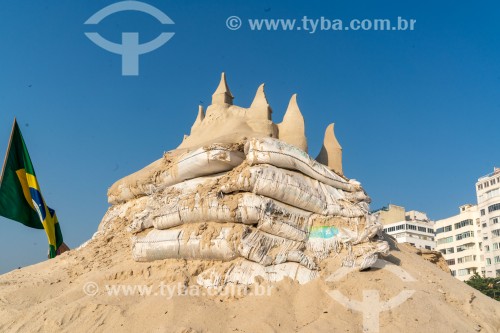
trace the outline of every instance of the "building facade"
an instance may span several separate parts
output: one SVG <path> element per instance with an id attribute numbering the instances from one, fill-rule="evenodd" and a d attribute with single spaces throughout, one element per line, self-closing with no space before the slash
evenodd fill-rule
<path id="1" fill-rule="evenodd" d="M 478 205 L 479 217 L 481 227 L 480 234 L 484 258 L 484 275 L 487 277 L 500 277 L 500 168 L 494 168 L 494 172 L 479 178 L 476 184 L 476 192 Z"/>
<path id="2" fill-rule="evenodd" d="M 482 246 L 480 238 L 481 231 L 479 217 L 479 213 L 477 205 L 466 204 L 459 208 L 459 214 L 448 218 L 436 221 L 435 225 L 436 241 L 436 249 L 442 253 L 451 271 L 452 275 L 462 281 L 468 280 L 475 272 L 483 273 L 484 268 L 482 252 L 481 251 Z"/>
<path id="3" fill-rule="evenodd" d="M 377 215 L 384 228 L 384 232 L 396 238 L 398 243 L 409 243 L 418 248 L 423 248 L 431 250 L 435 249 L 434 232 L 434 222 L 429 219 L 425 213 L 417 211 L 410 211 L 406 212 L 404 207 L 390 204 L 388 206 L 373 212 L 373 213 Z"/>
<path id="4" fill-rule="evenodd" d="M 494 172 L 479 178 L 476 184 L 477 205 L 461 205 L 459 214 L 436 222 L 435 226 L 437 249 L 442 252 L 454 276 L 463 281 L 467 280 L 476 272 L 486 277 L 500 277 L 500 168 L 494 168 Z"/>

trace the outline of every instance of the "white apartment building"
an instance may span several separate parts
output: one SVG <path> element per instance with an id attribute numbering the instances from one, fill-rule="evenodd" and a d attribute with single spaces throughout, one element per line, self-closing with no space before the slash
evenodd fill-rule
<path id="1" fill-rule="evenodd" d="M 468 204 L 459 207 L 459 214 L 448 218 L 436 221 L 435 228 L 437 249 L 442 253 L 451 271 L 452 275 L 462 281 L 468 280 L 475 272 L 483 273 L 484 269 L 483 256 L 482 257 L 480 234 L 481 233 L 478 206 Z"/>
<path id="2" fill-rule="evenodd" d="M 477 205 L 465 205 L 460 207 L 460 213 L 449 218 L 437 221 L 435 225 L 437 249 L 442 252 L 454 276 L 463 281 L 467 280 L 476 272 L 486 277 L 500 277 L 500 168 L 494 168 L 494 172 L 479 178 L 476 184 Z"/>
<path id="3" fill-rule="evenodd" d="M 494 168 L 494 172 L 479 178 L 476 184 L 476 190 L 481 231 L 479 235 L 483 250 L 485 271 L 484 274 L 487 277 L 496 277 L 500 276 L 500 168 Z"/>
<path id="4" fill-rule="evenodd" d="M 391 204 L 372 213 L 378 215 L 380 222 L 383 224 L 384 232 L 396 238 L 398 243 L 409 243 L 418 248 L 423 248 L 431 250 L 435 249 L 434 232 L 434 222 L 429 219 L 425 213 L 417 211 L 410 211 L 406 212 L 404 207 Z"/>

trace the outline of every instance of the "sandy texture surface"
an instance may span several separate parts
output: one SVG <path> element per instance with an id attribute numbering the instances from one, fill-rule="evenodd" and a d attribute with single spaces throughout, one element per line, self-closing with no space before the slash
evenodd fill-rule
<path id="1" fill-rule="evenodd" d="M 288 279 L 272 285 L 263 284 L 249 287 L 245 296 L 241 289 L 224 290 L 218 295 L 206 295 L 209 291 L 196 285 L 195 276 L 204 270 L 221 263 L 205 261 L 163 260 L 150 263 L 136 263 L 130 257 L 130 236 L 118 220 L 106 235 L 97 236 L 85 248 L 70 251 L 52 260 L 13 271 L 0 276 L 0 332 L 7 332 L 334 332 L 363 332 L 363 312 L 357 311 L 334 299 L 331 295 L 337 291 L 350 301 L 363 302 L 363 294 L 370 290 L 377 291 L 381 304 L 397 297 L 400 292 L 415 290 L 410 298 L 400 305 L 379 313 L 379 332 L 498 332 L 500 327 L 500 304 L 452 277 L 407 246 L 392 244 L 391 255 L 385 259 L 401 268 L 414 278 L 413 282 L 405 281 L 388 269 L 373 269 L 363 272 L 354 271 L 339 275 L 339 261 L 333 257 L 324 261 L 321 268 L 321 277 L 303 286 Z M 109 295 L 110 286 L 143 286 L 151 286 L 150 296 L 140 296 L 139 291 Z M 161 291 L 161 284 L 171 287 L 172 292 Z M 368 323 L 368 328 L 374 325 L 373 321 Z M 338 277 L 332 281 L 331 275 Z"/>

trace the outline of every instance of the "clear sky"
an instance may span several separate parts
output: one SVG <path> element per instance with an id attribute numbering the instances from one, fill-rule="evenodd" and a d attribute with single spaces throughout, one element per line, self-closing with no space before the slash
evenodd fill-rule
<path id="1" fill-rule="evenodd" d="M 474 182 L 500 164 L 500 155 L 497 147 L 500 137 L 500 5 L 495 1 L 468 2 L 444 1 L 169 1 L 145 1 L 168 15 L 176 24 L 164 25 L 144 12 L 122 12 L 108 16 L 97 26 L 87 26 L 83 23 L 97 11 L 116 1 L 60 0 L 35 1 L 3 0 L 0 12 L 0 156 L 5 153 L 13 119 L 17 117 L 47 203 L 57 211 L 66 243 L 73 248 L 91 237 L 108 207 L 105 191 L 115 181 L 147 165 L 178 145 L 196 117 L 198 104 L 208 106 L 223 70 L 238 106 L 249 106 L 259 84 L 265 82 L 275 122 L 281 121 L 290 96 L 298 92 L 298 103 L 305 118 L 311 156 L 317 156 L 326 126 L 335 121 L 336 135 L 344 150 L 344 169 L 347 176 L 360 180 L 373 200 L 372 209 L 391 203 L 426 212 L 434 220 L 458 213 L 458 205 L 475 202 Z M 398 16 L 417 20 L 413 31 L 251 31 L 247 19 L 281 18 L 301 20 L 305 16 L 314 19 L 342 20 L 387 18 L 395 22 Z M 45 232 L 28 228 L 16 222 L 0 218 L 0 273 L 45 260 L 48 246 Z M 108 52 L 91 42 L 83 33 L 94 31 L 119 44 L 122 32 L 139 32 L 141 44 L 154 39 L 162 32 L 175 32 L 173 38 L 157 50 L 140 56 L 140 76 L 121 76 L 121 56 Z M 225 20 L 234 14 L 244 22 L 239 30 L 228 30 Z"/>

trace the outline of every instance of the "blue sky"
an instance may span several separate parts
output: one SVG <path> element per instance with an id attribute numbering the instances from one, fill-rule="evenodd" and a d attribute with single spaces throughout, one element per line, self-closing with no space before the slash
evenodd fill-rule
<path id="1" fill-rule="evenodd" d="M 146 1 L 168 15 L 176 24 L 165 26 L 146 14 L 137 12 L 117 12 L 91 28 L 83 24 L 90 16 L 113 1 L 36 1 L 4 0 L 0 13 L 1 68 L 0 91 L 0 155 L 5 154 L 13 118 L 17 118 L 30 152 L 45 199 L 57 211 L 66 243 L 74 248 L 92 236 L 107 208 L 106 189 L 117 180 L 145 166 L 179 144 L 195 119 L 198 104 L 208 105 L 224 70 L 237 105 L 249 106 L 259 84 L 265 82 L 275 122 L 281 121 L 290 96 L 298 92 L 298 102 L 305 118 L 311 156 L 318 154 L 326 125 L 335 121 L 336 134 L 344 150 L 344 169 L 347 176 L 360 180 L 373 199 L 372 209 L 391 203 L 426 212 L 434 220 L 458 213 L 458 205 L 475 201 L 474 182 L 500 164 L 500 155 L 496 146 L 500 138 L 500 5 L 493 1 L 470 3 L 418 1 L 251 1 Z M 303 16 L 344 20 L 386 18 L 395 20 L 399 17 L 417 19 L 414 31 L 317 31 L 313 34 L 302 31 L 250 31 L 247 19 L 284 18 L 300 20 Z M 46 259 L 47 240 L 43 231 L 26 228 L 19 223 L 0 218 L 0 273 Z M 175 32 L 174 37 L 159 49 L 140 57 L 140 76 L 121 76 L 121 57 L 103 50 L 88 40 L 84 32 L 97 31 L 105 38 L 118 43 L 122 32 L 139 32 L 141 44 L 151 40 L 162 32 Z M 234 14 L 243 20 L 242 28 L 233 32 L 226 27 L 226 19 Z"/>

